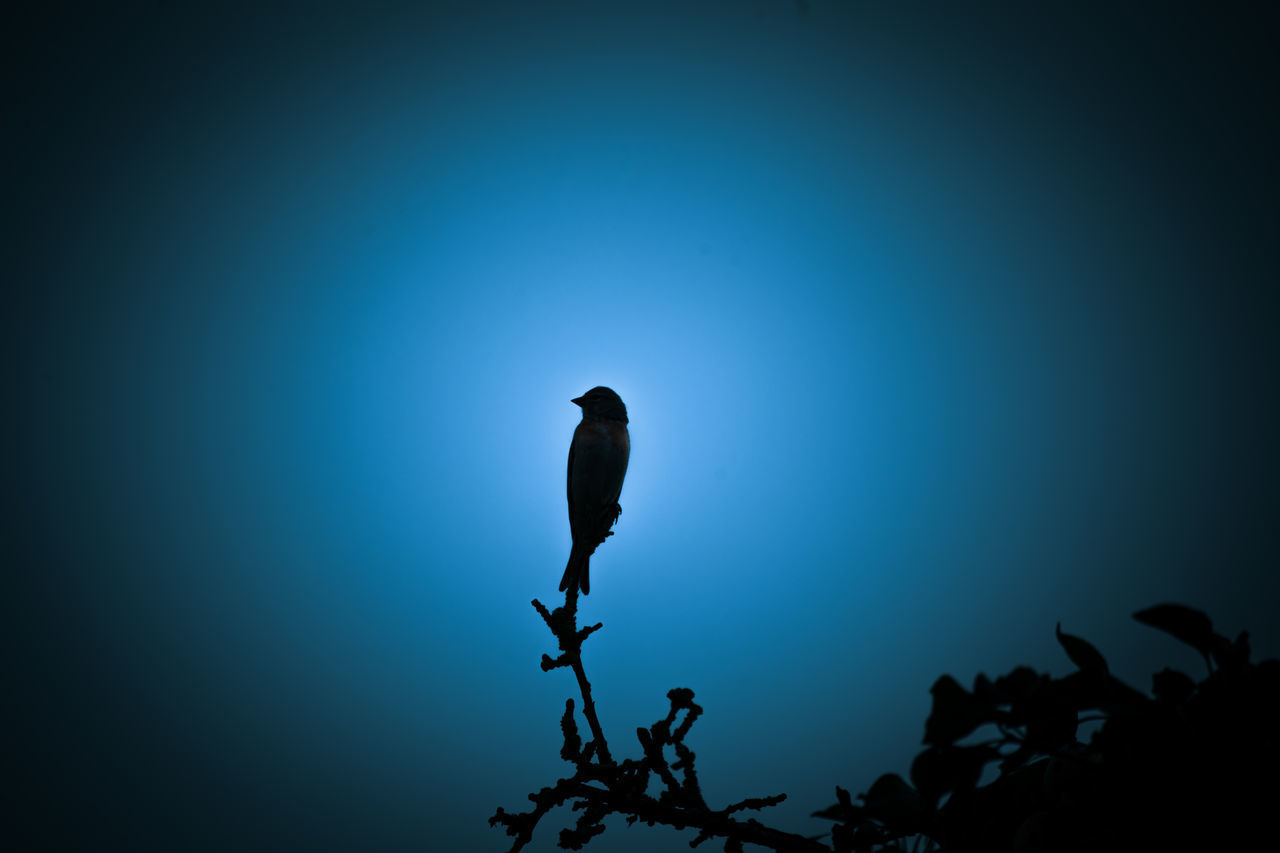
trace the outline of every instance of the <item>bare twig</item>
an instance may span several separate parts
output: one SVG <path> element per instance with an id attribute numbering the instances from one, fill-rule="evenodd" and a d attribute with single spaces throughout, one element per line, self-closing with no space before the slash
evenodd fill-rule
<path id="1" fill-rule="evenodd" d="M 735 819 L 735 812 L 767 808 L 785 800 L 785 794 L 745 799 L 722 809 L 712 810 L 703 799 L 695 769 L 695 754 L 683 741 L 702 712 L 689 688 L 669 690 L 670 712 L 650 727 L 636 729 L 643 757 L 615 763 L 602 730 L 581 658 L 582 641 L 603 626 L 599 623 L 580 629 L 576 625 L 578 589 L 568 588 L 564 605 L 552 611 L 536 599 L 531 602 L 557 639 L 561 653 L 555 658 L 543 654 L 541 664 L 544 671 L 565 667 L 573 669 L 582 698 L 582 709 L 593 738 L 583 747 L 574 716 L 574 699 L 567 700 L 561 726 L 564 737 L 561 756 L 576 766 L 574 775 L 528 796 L 535 807 L 529 812 L 513 814 L 499 808 L 489 823 L 502 826 L 515 840 L 510 851 L 515 853 L 528 844 L 539 821 L 552 809 L 572 802 L 572 809 L 580 814 L 574 827 L 560 831 L 559 847 L 578 850 L 604 830 L 603 818 L 610 814 L 625 814 L 629 823 L 639 822 L 699 830 L 693 846 L 715 837 L 725 838 L 725 850 L 740 850 L 746 842 L 774 850 L 801 853 L 830 853 L 831 849 L 814 839 L 770 828 L 753 819 Z M 658 797 L 648 795 L 649 780 L 655 776 L 663 787 Z M 667 746 L 676 754 L 674 763 L 667 761 Z"/>

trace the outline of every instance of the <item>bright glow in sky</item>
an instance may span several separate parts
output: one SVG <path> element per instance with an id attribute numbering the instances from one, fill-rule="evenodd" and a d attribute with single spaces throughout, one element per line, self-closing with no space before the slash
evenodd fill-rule
<path id="1" fill-rule="evenodd" d="M 932 680 L 1028 665 L 1065 672 L 1053 624 L 1093 641 L 1137 688 L 1165 664 L 1195 669 L 1195 655 L 1128 619 L 1133 610 L 1170 599 L 1205 608 L 1227 634 L 1250 628 L 1259 653 L 1276 655 L 1276 537 L 1280 372 L 1274 95 L 1267 30 L 1114 11 L 954 12 L 913 4 L 756 3 L 424 4 L 430 11 L 89 12 L 27 20 L 12 79 L 22 120 L 4 171 L 15 326 L 17 521 L 13 663 L 32 774 L 24 807 L 63 840 L 94 837 L 135 849 L 506 849 L 485 818 L 560 776 L 558 720 L 573 679 L 537 669 L 553 642 L 528 601 L 552 602 L 569 547 L 563 467 L 582 391 L 605 383 L 628 404 L 633 450 L 616 533 L 597 553 L 582 619 L 605 622 L 585 657 L 615 754 L 635 753 L 629 733 L 663 715 L 668 688 L 691 686 L 706 711 L 690 738 L 710 802 L 789 792 L 768 821 L 792 832 L 823 831 L 807 814 L 906 765 L 919 748 Z M 688 836 L 614 822 L 601 842 L 610 850 L 684 849 Z M 532 849 L 551 850 L 564 815 L 552 815 Z"/>

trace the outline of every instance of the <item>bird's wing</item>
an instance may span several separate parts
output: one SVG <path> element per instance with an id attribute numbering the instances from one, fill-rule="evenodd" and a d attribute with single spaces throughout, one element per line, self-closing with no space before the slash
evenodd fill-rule
<path id="1" fill-rule="evenodd" d="M 605 501 L 606 509 L 611 511 L 618 501 L 628 467 L 630 447 L 629 433 L 625 425 L 621 424 L 611 425 L 610 435 L 613 451 L 610 456 L 610 462 L 608 474 L 609 491 Z"/>
<path id="2" fill-rule="evenodd" d="M 570 446 L 567 465 L 567 496 L 568 512 L 571 530 L 575 527 L 575 508 L 573 483 L 575 456 L 575 450 L 578 443 L 578 435 L 579 428 L 575 430 L 573 439 Z"/>
<path id="3" fill-rule="evenodd" d="M 596 538 L 605 535 L 616 517 L 616 508 L 628 462 L 629 448 L 625 432 L 620 435 L 611 425 L 584 422 L 575 435 L 573 446 L 573 467 L 569 482 L 571 510 L 571 524 L 576 538 Z"/>

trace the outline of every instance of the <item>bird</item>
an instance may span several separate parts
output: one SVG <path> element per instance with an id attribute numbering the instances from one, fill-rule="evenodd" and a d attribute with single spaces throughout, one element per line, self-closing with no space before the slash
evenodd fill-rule
<path id="1" fill-rule="evenodd" d="M 569 451 L 567 469 L 567 490 L 568 512 L 573 544 L 568 562 L 559 586 L 560 591 L 580 588 L 584 595 L 589 593 L 589 559 L 599 545 L 612 533 L 611 528 L 622 511 L 618 502 L 629 460 L 630 446 L 627 409 L 618 394 L 608 387 L 597 386 L 571 401 L 582 409 L 582 420 L 575 429 Z"/>

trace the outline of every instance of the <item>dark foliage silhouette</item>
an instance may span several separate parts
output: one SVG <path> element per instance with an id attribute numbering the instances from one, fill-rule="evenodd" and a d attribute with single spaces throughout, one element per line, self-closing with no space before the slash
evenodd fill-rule
<path id="1" fill-rule="evenodd" d="M 781 851 L 1028 851 L 1184 849 L 1206 850 L 1248 846 L 1266 837 L 1280 789 L 1275 767 L 1280 751 L 1280 660 L 1251 661 L 1247 631 L 1232 641 L 1214 631 L 1210 617 L 1189 607 L 1166 603 L 1135 613 L 1134 618 L 1193 647 L 1204 656 L 1209 673 L 1201 681 L 1169 668 L 1155 674 L 1150 697 L 1111 676 L 1104 656 L 1089 642 L 1055 628 L 1056 637 L 1076 671 L 1057 679 L 1022 666 L 993 680 L 980 673 L 969 690 L 947 674 L 933 683 L 931 712 L 925 723 L 924 749 L 911 764 L 909 781 L 894 773 L 884 774 L 857 798 L 837 786 L 837 802 L 814 815 L 834 822 L 830 833 L 811 837 L 784 832 L 735 815 L 780 803 L 786 794 L 749 799 L 715 810 L 703 800 L 686 736 L 702 711 L 687 688 L 670 690 L 668 715 L 637 733 L 641 758 L 614 761 L 600 726 L 580 657 L 581 642 L 602 625 L 576 628 L 577 590 L 568 590 L 565 605 L 550 613 L 537 599 L 533 604 L 558 639 L 561 655 L 542 659 L 543 670 L 571 667 L 578 680 L 591 737 L 584 747 L 569 698 L 561 723 L 565 741 L 560 755 L 575 767 L 573 775 L 528 796 L 535 808 L 515 815 L 499 808 L 489 824 L 504 826 L 517 852 L 531 840 L 536 825 L 553 808 L 569 803 L 579 815 L 573 828 L 560 831 L 559 847 L 577 850 L 604 831 L 604 817 L 622 813 L 628 821 L 698 830 L 690 846 L 718 837 L 729 852 L 750 844 Z M 1100 723 L 1084 743 L 1077 737 L 1081 723 Z"/>

